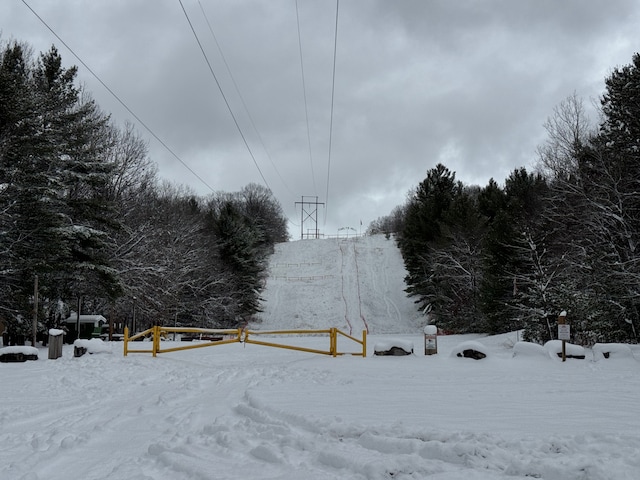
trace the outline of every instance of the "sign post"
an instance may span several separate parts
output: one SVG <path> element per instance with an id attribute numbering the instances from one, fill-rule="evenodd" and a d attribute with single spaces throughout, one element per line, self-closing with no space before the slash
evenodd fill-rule
<path id="1" fill-rule="evenodd" d="M 566 324 L 566 311 L 562 311 L 558 317 L 558 339 L 562 341 L 562 361 L 565 362 L 566 360 L 566 341 L 570 340 L 570 325 Z"/>
<path id="2" fill-rule="evenodd" d="M 437 354 L 437 327 L 434 325 L 427 325 L 424 329 L 424 347 L 425 355 Z"/>

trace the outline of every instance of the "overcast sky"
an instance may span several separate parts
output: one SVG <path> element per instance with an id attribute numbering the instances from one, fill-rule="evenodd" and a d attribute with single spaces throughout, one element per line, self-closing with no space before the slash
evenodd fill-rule
<path id="1" fill-rule="evenodd" d="M 616 67 L 628 64 L 639 49 L 640 3 L 635 0 L 342 0 L 339 4 L 332 123 L 331 116 L 336 8 L 336 0 L 297 0 L 276 0 L 181 0 L 243 135 L 238 130 L 178 0 L 25 0 L 97 76 L 199 177 L 195 176 L 141 125 L 137 126 L 162 177 L 190 187 L 201 196 L 216 191 L 233 192 L 252 182 L 270 187 L 290 220 L 292 238 L 300 238 L 301 198 L 326 203 L 318 209 L 318 226 L 322 234 L 335 235 L 340 227 L 364 231 L 370 222 L 404 203 L 408 194 L 439 161 L 449 167 L 463 183 L 485 185 L 491 177 L 501 184 L 514 168 L 534 166 L 537 146 L 545 139 L 544 123 L 558 103 L 575 92 L 588 107 L 604 93 L 604 78 Z M 66 65 L 79 65 L 78 79 L 118 124 L 135 120 L 20 0 L 1 0 L 0 5 L 0 39 L 26 41 L 39 53 L 56 44 Z"/>

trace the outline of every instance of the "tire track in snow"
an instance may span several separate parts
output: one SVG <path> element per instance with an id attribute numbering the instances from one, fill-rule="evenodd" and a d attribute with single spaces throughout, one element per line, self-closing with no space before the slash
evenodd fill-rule
<path id="1" fill-rule="evenodd" d="M 360 318 L 364 325 L 364 328 L 368 334 L 369 332 L 369 328 L 366 320 L 362 310 L 362 300 L 360 286 L 361 282 L 360 279 L 360 275 L 358 263 L 358 252 L 356 248 L 356 241 L 353 241 L 354 260 L 356 275 L 357 293 L 358 297 L 359 313 Z"/>
<path id="2" fill-rule="evenodd" d="M 389 252 L 384 252 L 384 248 L 378 247 L 366 248 L 357 250 L 365 257 L 365 264 L 367 268 L 367 280 L 365 284 L 370 286 L 373 292 L 368 298 L 372 300 L 382 300 L 386 314 L 389 319 L 393 319 L 390 323 L 400 324 L 402 321 L 402 315 L 399 308 L 389 295 L 392 283 L 389 275 L 390 269 Z"/>
<path id="3" fill-rule="evenodd" d="M 312 414 L 300 415 L 275 408 L 261 400 L 258 393 L 248 390 L 241 404 L 235 410 L 243 419 L 240 423 L 246 434 L 255 440 L 248 440 L 248 453 L 253 459 L 276 464 L 283 470 L 305 467 L 312 478 L 349 478 L 385 479 L 446 478 L 485 479 L 542 478 L 561 478 L 565 480 L 609 480 L 610 473 L 593 452 L 602 441 L 599 434 L 592 436 L 558 436 L 543 440 L 533 438 L 511 439 L 484 433 L 398 430 L 394 427 L 373 428 L 355 424 L 340 418 L 314 418 Z M 619 455 L 612 461 L 622 467 L 637 463 L 634 444 L 627 445 L 624 440 L 618 440 Z"/>
<path id="4" fill-rule="evenodd" d="M 264 293 L 264 311 L 256 316 L 255 326 L 259 329 L 306 329 L 335 327 L 357 335 L 364 329 L 370 334 L 409 332 L 415 331 L 420 315 L 412 300 L 407 297 L 404 291 L 404 267 L 401 256 L 393 240 L 378 236 L 365 236 L 356 238 L 301 240 L 278 245 L 270 262 L 270 275 Z"/>
<path id="5" fill-rule="evenodd" d="M 461 432 L 413 431 L 391 427 L 374 428 L 356 424 L 340 418 L 313 417 L 313 412 L 302 415 L 275 408 L 261 399 L 259 393 L 250 388 L 234 409 L 234 415 L 217 419 L 215 423 L 204 426 L 202 432 L 181 443 L 156 447 L 157 454 L 165 456 L 164 463 L 176 472 L 183 471 L 190 473 L 187 478 L 206 478 L 207 464 L 197 465 L 208 452 L 216 451 L 215 463 L 227 472 L 235 472 L 237 478 L 260 471 L 263 478 L 285 478 L 289 474 L 296 478 L 315 479 L 370 479 L 463 478 L 467 479 L 560 478 L 564 480 L 607 480 L 608 474 L 591 451 L 602 440 L 582 437 L 578 442 L 573 437 L 551 438 L 547 449 L 538 439 L 509 439 L 496 435 Z M 633 456 L 633 447 L 622 444 L 619 463 L 624 464 Z"/>
<path id="6" fill-rule="evenodd" d="M 353 334 L 354 325 L 350 319 L 358 317 L 363 325 L 363 329 L 369 332 L 369 327 L 366 319 L 363 313 L 362 304 L 361 290 L 360 286 L 361 282 L 357 258 L 356 239 L 350 240 L 354 248 L 350 248 L 349 239 L 342 241 L 338 239 L 341 255 L 341 267 L 342 297 L 345 308 L 345 319 L 349 328 L 349 335 Z M 357 313 L 353 312 L 355 305 L 357 301 Z"/>
<path id="7" fill-rule="evenodd" d="M 340 272 L 341 276 L 341 294 L 344 305 L 345 310 L 344 317 L 349 329 L 349 335 L 351 335 L 353 328 L 351 323 L 349 319 L 350 318 L 349 303 L 347 300 L 347 296 L 345 292 L 345 283 L 346 285 L 345 276 L 345 267 L 347 260 L 346 261 L 345 251 L 343 248 L 342 242 L 338 239 L 338 245 L 340 250 L 341 256 L 341 268 Z"/>

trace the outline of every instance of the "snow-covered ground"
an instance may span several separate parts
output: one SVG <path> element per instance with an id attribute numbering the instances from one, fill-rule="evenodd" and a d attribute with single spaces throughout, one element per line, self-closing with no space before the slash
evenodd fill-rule
<path id="1" fill-rule="evenodd" d="M 359 339 L 360 304 L 370 331 L 367 358 L 349 356 L 331 357 L 248 344 L 232 344 L 158 355 L 132 354 L 123 358 L 121 342 L 108 345 L 112 351 L 74 358 L 72 346 L 65 346 L 61 359 L 47 360 L 47 350 L 39 347 L 39 361 L 0 364 L 0 480 L 100 480 L 142 479 L 191 480 L 218 479 L 400 479 L 471 480 L 506 479 L 591 480 L 636 479 L 640 476 L 639 349 L 610 349 L 617 353 L 606 359 L 586 349 L 586 359 L 562 362 L 546 352 L 517 342 L 517 333 L 499 336 L 440 336 L 437 355 L 424 356 L 422 327 L 417 316 L 407 310 L 398 281 L 404 274 L 391 241 L 361 238 L 351 256 L 334 240 L 294 242 L 278 247 L 265 295 L 267 310 L 262 321 L 251 329 L 350 327 Z M 402 357 L 373 356 L 374 344 L 395 342 L 413 345 L 416 354 Z M 294 337 L 296 345 L 326 350 L 329 338 L 322 336 Z M 489 356 L 478 361 L 453 355 L 461 345 L 475 345 Z M 361 301 L 354 301 L 354 287 L 353 256 L 358 260 Z M 342 268 L 349 299 L 345 302 L 340 295 L 343 275 L 329 264 Z M 286 262 L 288 248 L 296 251 Z M 344 312 L 356 310 L 355 318 Z"/>

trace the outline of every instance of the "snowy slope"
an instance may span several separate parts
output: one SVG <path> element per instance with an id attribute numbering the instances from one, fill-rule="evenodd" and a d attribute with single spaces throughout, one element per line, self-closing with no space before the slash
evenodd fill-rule
<path id="1" fill-rule="evenodd" d="M 299 328 L 306 329 L 321 329 L 336 327 L 348 333 L 358 334 L 365 329 L 371 334 L 390 333 L 412 333 L 421 332 L 425 322 L 413 301 L 406 297 L 404 279 L 406 273 L 401 255 L 394 241 L 379 235 L 341 239 L 303 240 L 278 244 L 270 260 L 269 275 L 263 297 L 265 301 L 263 311 L 251 328 L 266 330 Z"/>

